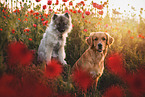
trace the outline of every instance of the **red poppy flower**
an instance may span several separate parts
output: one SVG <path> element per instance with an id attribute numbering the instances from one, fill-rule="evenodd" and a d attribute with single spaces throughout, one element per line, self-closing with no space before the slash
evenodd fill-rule
<path id="1" fill-rule="evenodd" d="M 74 83 L 75 81 L 75 85 L 86 92 L 87 90 L 88 89 L 92 86 L 93 82 L 92 76 L 89 74 L 90 73 L 84 70 L 80 70 L 82 69 L 78 70 L 77 70 L 72 73 L 72 79 Z"/>
<path id="2" fill-rule="evenodd" d="M 16 94 L 20 96 L 18 97 L 47 97 L 51 96 L 52 92 L 52 89 L 48 88 L 50 87 L 47 87 L 40 83 L 35 79 L 29 78 L 32 76 L 30 76 L 22 78 L 22 83 L 21 81 L 22 87 L 18 90 L 20 91 Z"/>
<path id="3" fill-rule="evenodd" d="M 78 13 L 82 13 L 82 12 L 79 8 Z"/>
<path id="4" fill-rule="evenodd" d="M 48 64 L 46 67 L 45 74 L 48 78 L 53 79 L 58 77 L 62 72 L 62 66 L 60 64 L 59 65 L 57 61 L 53 60 L 49 63 Z"/>
<path id="5" fill-rule="evenodd" d="M 67 2 L 69 0 L 62 0 L 63 2 Z"/>
<path id="6" fill-rule="evenodd" d="M 31 30 L 27 28 L 26 29 L 25 27 L 24 32 L 29 32 Z"/>
<path id="7" fill-rule="evenodd" d="M 109 88 L 108 88 L 103 95 L 103 97 L 124 97 L 125 96 L 124 89 L 118 86 L 113 86 Z"/>
<path id="8" fill-rule="evenodd" d="M 98 9 L 101 10 L 103 9 L 103 5 L 99 5 L 99 4 L 93 2 L 93 7 Z"/>
<path id="9" fill-rule="evenodd" d="M 143 39 L 145 39 L 145 37 L 143 36 L 140 37 Z"/>
<path id="10" fill-rule="evenodd" d="M 7 50 L 8 56 L 8 64 L 11 65 L 19 65 L 17 64 L 22 65 L 29 65 L 32 61 L 33 57 L 33 53 L 26 47 L 27 46 L 20 42 L 13 42 L 9 44 L 8 47 L 8 52 Z"/>
<path id="11" fill-rule="evenodd" d="M 84 32 L 87 32 L 87 29 L 84 29 Z"/>
<path id="12" fill-rule="evenodd" d="M 132 33 L 130 32 L 132 31 L 128 30 L 128 34 Z"/>
<path id="13" fill-rule="evenodd" d="M 33 13 L 35 11 L 31 10 L 30 11 L 29 13 Z"/>
<path id="14" fill-rule="evenodd" d="M 85 12 L 86 15 L 90 15 L 90 12 L 89 11 L 85 11 Z"/>
<path id="15" fill-rule="evenodd" d="M 33 15 L 39 15 L 39 12 L 34 12 Z"/>
<path id="16" fill-rule="evenodd" d="M 76 13 L 75 9 L 73 12 L 74 13 Z"/>
<path id="17" fill-rule="evenodd" d="M 47 3 L 49 5 L 53 4 L 52 3 L 52 0 L 48 0 Z"/>
<path id="18" fill-rule="evenodd" d="M 69 3 L 70 6 L 73 6 L 73 2 L 71 0 Z"/>
<path id="19" fill-rule="evenodd" d="M 35 17 L 37 19 L 40 17 Z"/>
<path id="20" fill-rule="evenodd" d="M 0 32 L 1 31 L 4 29 L 0 28 Z"/>
<path id="21" fill-rule="evenodd" d="M 82 13 L 82 18 L 86 18 L 84 16 L 84 13 Z"/>
<path id="22" fill-rule="evenodd" d="M 48 21 L 44 21 L 42 22 L 44 27 L 45 24 L 47 27 Z"/>
<path id="23" fill-rule="evenodd" d="M 124 69 L 123 64 L 122 55 L 118 54 L 119 53 L 116 53 L 112 54 L 106 58 L 107 63 L 106 61 L 107 65 L 106 63 L 108 70 L 109 68 L 110 72 L 118 75 L 122 77 L 126 72 L 125 67 Z"/>
<path id="24" fill-rule="evenodd" d="M 42 0 L 35 0 L 36 2 L 40 2 Z"/>
<path id="25" fill-rule="evenodd" d="M 41 21 L 44 21 L 44 18 L 42 18 Z"/>
<path id="26" fill-rule="evenodd" d="M 129 88 L 129 90 L 131 93 L 133 97 L 141 97 L 145 92 L 145 81 L 144 83 L 145 79 L 145 75 L 144 77 L 145 74 L 145 70 L 143 69 L 139 70 L 138 72 L 131 74 L 126 75 L 124 79 L 127 84 Z"/>
<path id="27" fill-rule="evenodd" d="M 60 4 L 59 3 L 59 0 L 56 0 L 55 6 L 56 5 Z"/>
<path id="28" fill-rule="evenodd" d="M 32 38 L 29 38 L 29 41 L 32 41 Z"/>
<path id="29" fill-rule="evenodd" d="M 101 15 L 103 15 L 103 11 L 101 11 L 97 12 Z"/>
<path id="30" fill-rule="evenodd" d="M 36 24 L 32 24 L 34 25 L 32 26 L 36 28 L 38 26 Z"/>
<path id="31" fill-rule="evenodd" d="M 12 75 L 8 75 L 4 74 L 0 79 L 0 97 L 16 97 L 16 93 L 14 89 L 14 88 L 11 87 L 11 85 L 14 79 L 14 76 Z"/>
<path id="32" fill-rule="evenodd" d="M 22 21 L 20 20 L 22 19 L 18 18 L 19 21 Z"/>
<path id="33" fill-rule="evenodd" d="M 132 37 L 131 35 L 130 39 L 134 39 L 133 35 Z"/>
<path id="34" fill-rule="evenodd" d="M 65 10 L 65 14 L 66 13 L 70 14 L 70 11 L 69 10 Z"/>
<path id="35" fill-rule="evenodd" d="M 46 9 L 47 6 L 45 5 L 43 5 L 43 9 Z"/>
<path id="36" fill-rule="evenodd" d="M 25 17 L 24 21 L 28 21 L 27 17 L 26 19 Z"/>
<path id="37" fill-rule="evenodd" d="M 12 31 L 13 35 L 15 32 L 15 30 L 13 28 Z"/>

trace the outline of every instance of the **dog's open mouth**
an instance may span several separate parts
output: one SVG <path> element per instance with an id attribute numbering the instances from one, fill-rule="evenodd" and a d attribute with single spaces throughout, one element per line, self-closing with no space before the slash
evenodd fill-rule
<path id="1" fill-rule="evenodd" d="M 102 49 L 99 49 L 96 51 L 101 52 L 102 52 Z"/>

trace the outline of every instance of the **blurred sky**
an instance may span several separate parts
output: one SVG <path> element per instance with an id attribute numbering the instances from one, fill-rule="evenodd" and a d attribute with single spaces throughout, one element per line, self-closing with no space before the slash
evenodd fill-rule
<path id="1" fill-rule="evenodd" d="M 117 12 L 118 10 L 121 14 L 122 12 L 121 17 L 122 15 L 126 17 L 127 15 L 127 17 L 131 17 L 131 14 L 136 14 L 135 18 L 139 19 L 138 18 L 138 16 L 140 12 L 140 8 L 143 8 L 143 12 L 142 17 L 144 17 L 145 19 L 145 0 L 109 0 L 109 13 L 112 13 L 112 9 L 116 9 Z M 104 2 L 108 0 L 88 0 L 84 2 L 86 3 L 85 4 L 89 5 L 92 1 L 97 3 L 100 4 L 101 4 L 100 1 Z M 36 3 L 36 2 L 35 0 L 31 0 L 33 2 L 36 4 L 41 4 L 40 3 L 43 5 L 47 5 L 47 0 L 42 0 L 38 3 Z M 84 1 L 82 0 L 67 0 L 69 1 L 73 1 L 74 4 L 77 3 L 81 1 Z M 105 7 L 103 10 L 104 12 L 104 16 L 106 12 L 107 11 Z M 62 4 L 62 0 L 58 0 L 60 1 L 58 2 Z M 57 2 L 55 1 L 57 0 L 52 0 L 53 3 Z M 6 0 L 1 0 L 1 2 L 3 2 Z M 18 1 L 22 1 L 23 0 L 18 0 Z M 12 0 L 14 1 L 15 1 L 17 0 Z M 11 0 L 7 0 L 10 1 L 11 1 Z M 25 2 L 26 0 L 24 0 Z M 30 1 L 28 0 L 26 1 Z"/>

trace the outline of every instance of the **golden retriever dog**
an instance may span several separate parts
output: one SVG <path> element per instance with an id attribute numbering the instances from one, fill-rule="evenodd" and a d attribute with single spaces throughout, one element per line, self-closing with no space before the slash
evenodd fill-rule
<path id="1" fill-rule="evenodd" d="M 101 75 L 102 75 L 104 68 L 104 60 L 107 53 L 108 46 L 109 47 L 110 47 L 114 41 L 114 38 L 109 35 L 108 33 L 102 32 L 94 32 L 92 33 L 91 33 L 89 37 L 86 41 L 89 46 L 89 47 L 82 55 L 77 61 L 72 68 L 72 71 L 76 70 L 80 70 L 80 69 L 88 71 L 93 78 L 94 79 L 96 80 L 96 86 L 98 81 L 98 80 Z"/>

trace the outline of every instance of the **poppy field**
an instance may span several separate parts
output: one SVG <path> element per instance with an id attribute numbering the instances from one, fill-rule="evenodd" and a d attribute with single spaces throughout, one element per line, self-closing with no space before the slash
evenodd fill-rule
<path id="1" fill-rule="evenodd" d="M 86 4 L 87 0 L 75 3 L 74 4 L 74 0 L 55 0 L 47 0 L 47 4 L 43 5 L 41 3 L 42 0 L 33 0 L 36 2 L 31 2 L 31 0 L 16 0 L 16 6 L 9 7 L 9 4 L 5 2 L 0 4 L 0 97 L 144 97 L 145 95 L 145 52 L 145 17 L 142 17 L 142 13 L 145 12 L 144 8 L 140 8 L 139 21 L 133 15 L 131 18 L 127 17 L 118 17 L 122 14 L 116 11 L 110 14 L 108 7 L 109 0 L 106 0 L 106 2 L 92 2 L 88 5 Z M 51 20 L 51 17 L 55 14 L 60 14 L 68 12 L 72 19 L 72 31 L 68 35 L 65 47 L 66 57 L 67 66 L 63 66 L 56 60 L 52 60 L 52 62 L 46 66 L 46 62 L 40 63 L 37 60 L 37 51 L 41 40 L 45 31 Z M 105 59 L 105 67 L 104 72 L 98 82 L 97 87 L 93 87 L 93 80 L 89 74 L 83 70 L 76 72 L 70 72 L 73 65 L 79 58 L 88 47 L 86 43 L 86 39 L 90 34 L 92 32 L 100 32 L 98 31 L 109 33 L 114 39 L 113 45 L 109 48 L 108 53 Z M 103 17 L 104 13 L 104 9 L 107 9 L 107 13 Z"/>

